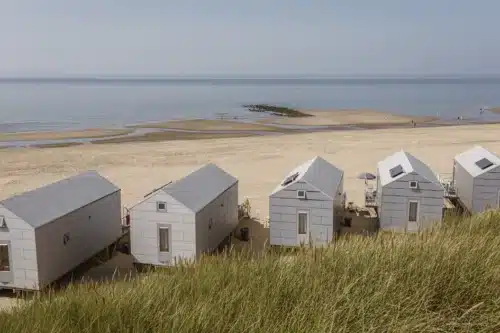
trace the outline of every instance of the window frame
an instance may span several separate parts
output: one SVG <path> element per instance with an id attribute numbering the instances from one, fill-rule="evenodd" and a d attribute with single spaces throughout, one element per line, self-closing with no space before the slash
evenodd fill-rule
<path id="1" fill-rule="evenodd" d="M 159 227 L 158 225 L 158 246 L 159 252 L 160 254 L 169 253 L 171 252 L 171 227 L 169 226 L 160 225 Z M 163 229 L 167 231 L 166 240 L 167 243 L 166 250 L 162 250 L 162 233 Z"/>
<path id="2" fill-rule="evenodd" d="M 163 212 L 161 213 L 167 212 L 167 203 L 164 201 L 156 201 L 156 211 L 159 212 Z M 164 208 L 162 209 L 161 210 L 160 205 L 164 204 Z"/>
<path id="3" fill-rule="evenodd" d="M 415 223 L 417 223 L 419 219 L 420 207 L 420 201 L 416 200 L 409 200 L 408 203 L 408 207 L 407 212 L 408 222 Z M 411 204 L 416 204 L 416 206 L 415 221 L 411 220 L 410 211 L 411 213 Z"/>
<path id="4" fill-rule="evenodd" d="M 297 214 L 297 235 L 306 235 L 308 234 L 309 224 L 309 212 L 305 211 L 298 211 Z M 305 225 L 305 229 L 303 233 L 300 232 L 300 216 L 301 214 L 306 216 Z"/>
<path id="5" fill-rule="evenodd" d="M 3 269 L 3 267 L 4 266 L 0 265 L 0 273 L 7 273 L 12 272 L 11 258 L 10 251 L 10 244 L 8 243 L 0 243 L 0 247 L 5 247 L 7 252 L 7 256 L 8 270 Z M 1 264 L 1 260 L 0 259 L 0 262 Z M 0 253 L 2 253 L 1 250 Z M 0 257 L 1 258 L 1 254 Z"/>

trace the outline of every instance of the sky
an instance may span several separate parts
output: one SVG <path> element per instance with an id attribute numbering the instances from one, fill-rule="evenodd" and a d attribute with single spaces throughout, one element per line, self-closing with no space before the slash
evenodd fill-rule
<path id="1" fill-rule="evenodd" d="M 342 0 L 197 0 L 83 0 L 0 0 L 0 76 L 131 75 L 327 75 L 337 76 L 358 75 L 401 75 L 500 74 L 500 31 L 497 24 L 500 10 L 500 1 L 496 0 Z"/>

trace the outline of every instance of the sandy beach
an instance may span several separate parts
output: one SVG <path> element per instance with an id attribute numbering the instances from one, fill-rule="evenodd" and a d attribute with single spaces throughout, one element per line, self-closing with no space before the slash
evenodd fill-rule
<path id="1" fill-rule="evenodd" d="M 321 156 L 345 171 L 345 188 L 349 200 L 362 206 L 364 183 L 356 177 L 361 172 L 375 172 L 377 162 L 397 150 L 404 149 L 414 154 L 440 173 L 451 173 L 453 156 L 476 144 L 480 144 L 496 153 L 500 153 L 500 125 L 468 125 L 456 127 L 417 128 L 352 131 L 340 131 L 272 136 L 168 141 L 162 142 L 139 142 L 115 144 L 84 145 L 62 148 L 28 148 L 6 149 L 0 151 L 0 199 L 56 181 L 68 176 L 90 169 L 97 170 L 121 188 L 123 204 L 129 208 L 142 199 L 145 194 L 162 184 L 182 177 L 205 163 L 214 162 L 239 179 L 240 203 L 247 198 L 251 201 L 252 213 L 261 223 L 268 217 L 268 195 L 293 167 L 317 155 Z M 3 298 L 0 302 L 6 306 L 14 302 L 13 298 Z"/>

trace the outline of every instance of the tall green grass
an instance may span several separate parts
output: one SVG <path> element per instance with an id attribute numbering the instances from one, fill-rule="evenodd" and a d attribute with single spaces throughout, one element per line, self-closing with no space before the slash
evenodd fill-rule
<path id="1" fill-rule="evenodd" d="M 142 277 L 124 282 L 72 286 L 60 294 L 42 297 L 33 301 L 27 306 L 0 315 L 0 332 L 59 332 L 63 333 L 142 332 L 355 332 L 500 332 L 500 213 L 486 213 L 469 219 L 448 221 L 441 227 L 419 234 L 379 234 L 373 237 L 356 237 L 342 238 L 331 247 L 323 249 L 304 249 L 291 254 L 264 253 L 258 256 L 247 253 L 227 253 L 222 255 L 205 257 L 193 265 L 182 265 L 178 268 L 152 271 Z"/>

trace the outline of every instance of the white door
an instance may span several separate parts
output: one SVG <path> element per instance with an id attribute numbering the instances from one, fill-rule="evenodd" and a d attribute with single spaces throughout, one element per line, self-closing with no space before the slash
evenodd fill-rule
<path id="1" fill-rule="evenodd" d="M 308 244 L 309 242 L 309 232 L 310 234 L 309 225 L 309 215 L 307 211 L 298 211 L 297 214 L 297 239 L 299 244 Z"/>
<path id="2" fill-rule="evenodd" d="M 419 201 L 414 200 L 410 200 L 409 202 L 408 200 L 408 219 L 407 230 L 410 231 L 417 231 L 418 229 L 419 209 Z"/>

